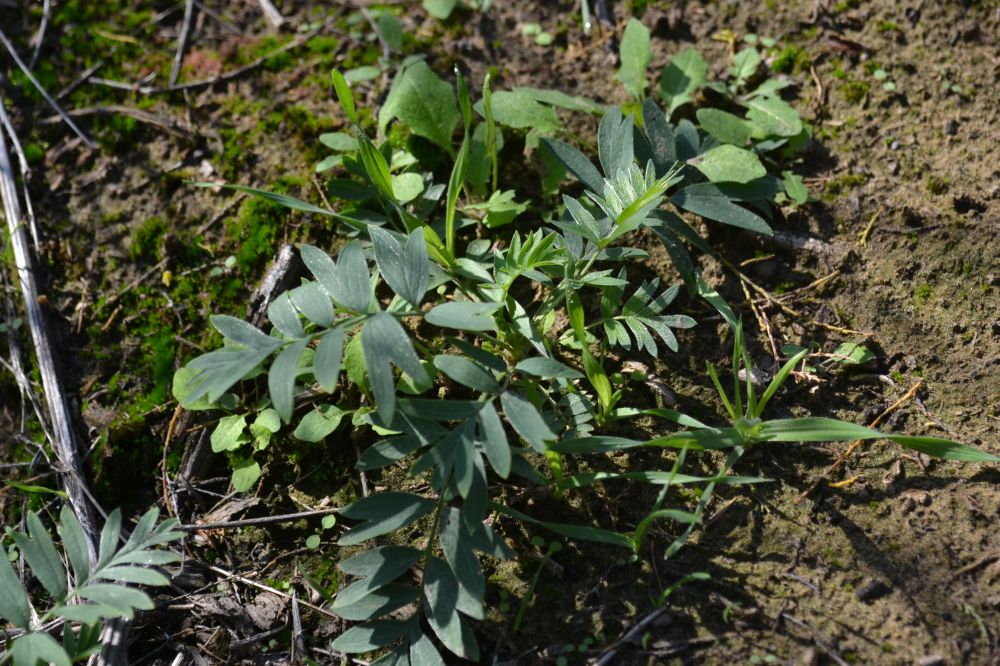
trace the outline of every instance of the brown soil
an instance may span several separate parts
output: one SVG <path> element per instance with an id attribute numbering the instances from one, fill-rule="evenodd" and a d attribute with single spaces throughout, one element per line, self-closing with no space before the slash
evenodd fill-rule
<path id="1" fill-rule="evenodd" d="M 919 402 L 907 401 L 885 424 L 898 432 L 945 435 L 1000 455 L 1000 167 L 993 157 L 1000 140 L 1000 17 L 994 3 L 861 1 L 648 3 L 642 21 L 653 30 L 657 67 L 680 48 L 695 44 L 718 71 L 724 68 L 726 45 L 712 36 L 723 30 L 774 37 L 802 48 L 812 61 L 797 66 L 798 107 L 817 129 L 803 167 L 817 203 L 786 214 L 781 230 L 830 242 L 832 255 L 793 252 L 750 238 L 713 231 L 713 238 L 733 260 L 774 253 L 749 271 L 750 277 L 768 290 L 789 291 L 836 272 L 833 278 L 794 301 L 799 317 L 767 309 L 776 342 L 817 343 L 829 351 L 840 342 L 867 340 L 879 358 L 865 370 L 794 388 L 775 411 L 868 422 L 920 380 Z M 546 571 L 520 634 L 511 633 L 513 610 L 481 628 L 485 653 L 528 665 L 565 656 L 571 664 L 590 660 L 653 609 L 650 600 L 683 574 L 707 570 L 713 580 L 683 587 L 634 644 L 623 645 L 617 663 L 727 663 L 1000 664 L 1000 478 L 995 467 L 929 461 L 886 444 L 863 447 L 832 480 L 853 482 L 795 501 L 844 447 L 773 446 L 753 452 L 741 464 L 741 473 L 767 475 L 777 483 L 721 493 L 706 529 L 666 565 L 660 557 L 671 535 L 662 532 L 645 563 L 614 563 L 621 553 L 572 545 L 554 558 L 560 567 Z M 86 117 L 82 126 L 102 137 L 103 150 L 87 152 L 61 125 L 43 124 L 45 104 L 21 93 L 11 96 L 14 123 L 46 151 L 30 182 L 45 248 L 49 305 L 65 336 L 66 375 L 96 444 L 95 475 L 104 500 L 143 509 L 160 496 L 159 472 L 139 477 L 130 470 L 156 468 L 174 404 L 162 393 L 156 403 L 140 400 L 162 388 L 163 369 L 142 363 L 159 328 L 174 334 L 158 348 L 172 371 L 209 339 L 202 330 L 211 311 L 237 312 L 282 240 L 328 239 L 332 231 L 290 216 L 252 247 L 235 219 L 243 200 L 182 185 L 181 179 L 225 178 L 257 186 L 285 178 L 289 193 L 316 200 L 311 168 L 320 156 L 314 136 L 344 123 L 328 89 L 325 67 L 356 65 L 358 52 L 375 48 L 342 19 L 348 11 L 310 2 L 283 3 L 292 23 L 341 40 L 332 53 L 297 50 L 291 66 L 276 64 L 186 95 L 156 96 L 101 90 L 94 103 L 141 105 L 187 129 L 186 139 L 143 126 L 127 130 Z M 575 2 L 511 0 L 482 15 L 466 11 L 444 25 L 408 6 L 403 25 L 442 73 L 457 59 L 478 82 L 488 67 L 498 68 L 494 90 L 515 85 L 550 87 L 612 103 L 624 98 L 612 75 L 617 64 L 614 32 L 583 37 Z M 269 31 L 249 1 L 224 12 L 245 35 L 238 39 L 207 19 L 195 33 L 183 76 L 208 77 L 236 66 L 241 43 L 254 44 Z M 709 418 L 718 412 L 703 375 L 704 361 L 726 357 L 715 330 L 705 326 L 682 342 L 691 354 L 665 360 L 661 368 L 684 410 Z M 310 529 L 258 532 L 219 548 L 220 559 L 262 561 L 299 545 Z M 210 650 L 225 611 L 203 609 L 209 630 L 183 618 L 162 618 L 176 633 L 159 657 L 168 664 L 179 646 Z M 173 58 L 179 13 L 151 32 L 148 60 L 120 64 L 119 74 L 135 80 Z M 520 567 L 498 569 L 493 579 L 516 595 L 539 565 L 526 558 Z M 628 509 L 649 504 L 646 490 L 637 495 L 604 497 L 612 520 L 635 521 Z M 36 22 L 0 5 L 0 21 L 25 46 Z M 16 393 L 1 383 L 0 429 L 17 429 Z M 152 248 L 136 248 L 135 239 L 156 215 L 166 222 Z M 706 267 L 731 303 L 743 299 L 739 286 L 706 261 Z M 519 30 L 529 20 L 556 36 L 552 46 L 537 46 Z M 55 74 L 60 88 L 83 71 L 67 57 Z M 209 278 L 210 269 L 251 248 L 238 267 Z M 294 482 L 299 465 L 274 461 L 273 474 Z M 755 329 L 754 358 L 770 359 L 768 338 Z M 381 91 L 379 81 L 359 86 L 372 109 Z M 593 120 L 575 119 L 581 140 L 592 142 Z M 244 637 L 261 630 L 244 619 L 229 630 Z M 315 639 L 340 629 L 312 618 Z M 277 486 L 267 503 L 294 510 Z M 603 633 L 584 653 L 563 649 Z M 164 646 L 149 626 L 140 646 Z M 896 86 L 891 92 L 871 73 L 879 67 Z M 50 44 L 41 56 L 56 61 L 62 54 Z M 180 293 L 172 280 L 189 279 L 191 289 Z M 73 26 L 55 26 L 55 36 L 70 34 Z M 621 26 L 624 8 L 609 2 Z M 5 492 L 0 509 L 15 510 Z M 833 332 L 832 325 L 870 336 Z"/>

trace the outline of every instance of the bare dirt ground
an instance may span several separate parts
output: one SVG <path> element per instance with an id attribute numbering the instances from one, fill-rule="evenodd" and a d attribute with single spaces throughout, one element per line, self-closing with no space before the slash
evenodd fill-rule
<path id="1" fill-rule="evenodd" d="M 697 45 L 715 70 L 724 70 L 727 45 L 719 31 L 774 37 L 793 47 L 796 105 L 816 129 L 803 169 L 817 202 L 788 215 L 776 228 L 829 243 L 829 252 L 794 251 L 742 235 L 713 234 L 713 240 L 733 261 L 757 257 L 749 277 L 797 312 L 765 307 L 777 344 L 867 341 L 878 358 L 863 370 L 795 389 L 777 409 L 786 413 L 828 415 L 866 424 L 920 381 L 917 397 L 896 410 L 885 426 L 912 434 L 939 434 L 1000 454 L 1000 166 L 995 157 L 1000 138 L 1000 10 L 992 2 L 866 1 L 769 2 L 631 2 L 653 33 L 658 67 L 680 48 Z M 64 340 L 65 382 L 77 398 L 101 501 L 139 512 L 160 499 L 161 458 L 175 470 L 190 433 L 167 431 L 176 406 L 168 392 L 171 373 L 211 340 L 204 327 L 210 312 L 244 313 L 247 297 L 283 241 L 329 242 L 335 233 L 319 221 L 184 184 L 205 178 L 279 187 L 308 200 L 320 197 L 312 168 L 323 155 L 315 136 L 344 124 L 330 92 L 328 70 L 373 63 L 379 50 L 355 3 L 277 2 L 289 22 L 280 33 L 268 27 L 254 2 L 208 3 L 223 20 L 200 13 L 179 80 L 207 79 L 266 58 L 240 76 L 173 94 L 118 89 L 89 79 L 61 98 L 102 146 L 90 151 L 64 127 L 5 59 L 0 86 L 33 165 L 30 185 L 43 238 L 47 307 Z M 994 466 L 933 462 L 879 443 L 859 450 L 836 475 L 801 502 L 795 502 L 844 447 L 781 445 L 753 452 L 741 465 L 778 482 L 717 497 L 704 532 L 665 566 L 658 558 L 670 535 L 641 563 L 615 562 L 620 553 L 570 545 L 543 574 L 537 597 L 517 634 L 499 589 L 516 597 L 539 564 L 529 559 L 496 573 L 491 621 L 480 627 L 484 649 L 503 663 L 588 662 L 653 610 L 651 599 L 685 572 L 708 571 L 713 580 L 680 589 L 666 611 L 621 650 L 617 663 L 1000 664 L 1000 475 Z M 583 36 L 576 3 L 513 0 L 481 14 L 464 9 L 442 25 L 411 3 L 401 3 L 407 50 L 426 53 L 442 75 L 457 61 L 477 81 L 492 67 L 496 89 L 527 84 L 618 103 L 624 96 L 612 78 L 625 6 L 609 1 L 616 26 Z M 183 12 L 168 3 L 56 3 L 35 73 L 55 93 L 102 60 L 95 77 L 162 86 L 170 69 Z M 212 662 L 278 663 L 287 658 L 288 631 L 245 644 L 239 641 L 279 628 L 288 616 L 282 600 L 242 586 L 217 591 L 210 576 L 192 599 L 171 599 L 136 629 L 135 663 L 168 663 L 179 648 Z M 287 591 L 295 556 L 323 583 L 336 590 L 332 560 L 301 548 L 310 526 L 296 525 L 189 544 L 189 553 Z M 337 462 L 323 478 L 300 482 L 305 451 L 295 450 L 270 462 L 261 495 L 267 512 L 297 511 L 339 491 L 346 463 L 343 452 L 323 450 Z M 715 415 L 703 364 L 728 354 L 708 323 L 682 342 L 688 355 L 664 360 L 660 369 L 686 411 Z M 2 463 L 22 457 L 20 405 L 12 380 L 0 374 L 0 438 Z M 28 54 L 40 11 L 0 5 L 0 27 Z M 606 497 L 581 513 L 627 523 L 633 497 Z M 335 620 L 306 615 L 315 647 L 343 629 Z M 740 286 L 706 261 L 708 274 L 733 304 L 744 299 Z M 520 31 L 530 21 L 554 35 L 553 44 L 540 47 Z M 357 86 L 373 109 L 386 90 L 378 79 Z M 0 493 L 4 517 L 20 515 L 22 501 L 5 487 Z M 755 358 L 770 359 L 767 332 L 755 329 Z M 582 120 L 573 128 L 585 144 L 593 141 L 594 123 Z M 115 105 L 141 110 L 147 117 L 93 109 Z M 225 494 L 226 463 L 217 461 L 222 481 L 209 489 Z"/>

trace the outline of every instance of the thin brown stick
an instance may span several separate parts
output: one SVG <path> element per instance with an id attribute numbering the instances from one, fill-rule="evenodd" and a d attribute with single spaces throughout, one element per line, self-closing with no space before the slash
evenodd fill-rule
<path id="1" fill-rule="evenodd" d="M 0 41 L 8 51 L 15 62 L 32 84 L 55 111 L 77 135 L 85 145 L 92 149 L 96 149 L 98 145 L 94 142 L 78 127 L 64 110 L 33 75 L 30 68 L 23 61 L 4 32 L 0 28 Z M 6 146 L 3 151 L 6 152 Z"/>
<path id="2" fill-rule="evenodd" d="M 111 115 L 118 114 L 128 116 L 143 123 L 163 129 L 167 133 L 178 138 L 191 138 L 197 135 L 181 125 L 176 121 L 168 117 L 155 114 L 142 110 L 122 105 L 108 105 L 104 106 L 84 107 L 69 111 L 68 115 L 72 117 L 82 117 L 92 115 Z M 40 124 L 52 124 L 59 121 L 57 115 L 39 120 Z"/>
<path id="3" fill-rule="evenodd" d="M 275 516 L 267 516 L 231 521 L 201 524 L 178 525 L 176 529 L 187 531 L 193 531 L 234 528 L 257 525 L 286 522 L 290 522 L 305 518 L 326 515 L 337 512 L 337 508 L 300 512 Z"/>
<path id="4" fill-rule="evenodd" d="M 155 87 L 104 79 L 92 78 L 91 82 L 146 95 L 154 95 L 177 92 L 206 87 L 231 80 L 249 72 L 259 67 L 270 58 L 300 46 L 317 34 L 319 30 L 314 30 L 299 36 L 283 46 L 258 58 L 251 63 L 214 77 L 165 87 Z"/>
<path id="5" fill-rule="evenodd" d="M 177 50 L 172 65 L 171 72 L 169 78 L 169 86 L 173 87 L 176 83 L 179 76 L 185 50 L 186 50 L 189 39 L 194 9 L 194 0 L 186 0 L 182 28 L 179 37 Z"/>
<path id="6" fill-rule="evenodd" d="M 258 582 L 251 579 L 234 573 L 213 565 L 207 565 L 207 568 L 230 579 L 271 593 L 286 599 L 291 600 L 292 596 L 273 587 Z M 306 601 L 299 600 L 298 603 L 322 614 L 340 621 L 342 619 L 334 613 Z"/>
<path id="7" fill-rule="evenodd" d="M 69 501 L 85 531 L 92 561 L 96 561 L 99 531 L 94 510 L 89 501 L 83 468 L 73 427 L 69 400 L 62 388 L 53 351 L 54 347 L 39 299 L 39 293 L 34 271 L 34 259 L 27 237 L 4 131 L 0 130 L 0 194 L 11 240 L 15 265 L 24 301 L 52 429 L 52 448 L 56 455 Z M 0 93 L 0 114 L 5 115 L 3 97 Z"/>
<path id="8" fill-rule="evenodd" d="M 835 471 L 863 444 L 864 440 L 855 440 L 811 485 L 796 498 L 795 503 L 799 503 L 805 499 L 824 481 Z M 914 396 L 924 381 L 919 379 L 905 394 L 886 409 L 868 425 L 869 429 L 877 427 L 885 417 L 889 415 Z"/>

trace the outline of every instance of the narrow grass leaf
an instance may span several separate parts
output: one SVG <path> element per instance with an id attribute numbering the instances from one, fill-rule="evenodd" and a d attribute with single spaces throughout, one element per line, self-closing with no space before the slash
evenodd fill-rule
<path id="1" fill-rule="evenodd" d="M 623 534 L 608 530 L 582 525 L 555 523 L 538 520 L 504 505 L 494 504 L 493 508 L 497 511 L 508 515 L 520 521 L 539 525 L 553 532 L 571 538 L 617 546 L 632 550 L 632 542 Z"/>

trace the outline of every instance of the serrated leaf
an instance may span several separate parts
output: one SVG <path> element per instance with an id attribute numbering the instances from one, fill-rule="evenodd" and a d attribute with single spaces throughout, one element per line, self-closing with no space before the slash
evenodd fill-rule
<path id="1" fill-rule="evenodd" d="M 767 175 L 766 170 L 756 154 L 748 150 L 724 143 L 707 151 L 701 155 L 688 161 L 713 182 L 725 182 L 748 183 Z"/>
<path id="2" fill-rule="evenodd" d="M 523 438 L 537 451 L 543 453 L 547 450 L 546 442 L 557 438 L 543 419 L 535 406 L 528 400 L 515 391 L 505 391 L 499 398 L 508 421 L 517 433 Z"/>
<path id="3" fill-rule="evenodd" d="M 460 119 L 452 87 L 435 74 L 424 61 L 417 61 L 404 69 L 394 82 L 390 92 L 378 115 L 380 136 L 392 119 L 396 118 L 408 126 L 413 133 L 427 139 L 453 156 L 452 135 Z"/>
<path id="4" fill-rule="evenodd" d="M 304 416 L 294 431 L 293 436 L 299 440 L 313 443 L 322 441 L 337 429 L 345 413 L 334 405 L 326 405 L 315 408 Z"/>
<path id="5" fill-rule="evenodd" d="M 502 307 L 502 303 L 487 303 L 464 301 L 451 301 L 437 305 L 425 314 L 425 320 L 432 325 L 460 330 L 477 331 L 495 330 L 496 326 L 492 314 Z"/>
<path id="6" fill-rule="evenodd" d="M 653 56 L 649 30 L 637 19 L 631 18 L 625 28 L 620 45 L 620 55 L 621 65 L 616 77 L 623 84 L 630 95 L 635 98 L 643 98 L 647 82 L 645 74 Z"/>
<path id="7" fill-rule="evenodd" d="M 368 496 L 357 501 L 340 510 L 340 515 L 353 520 L 364 521 L 346 533 L 338 542 L 341 546 L 354 545 L 374 537 L 394 531 L 417 520 L 431 511 L 436 504 L 431 500 L 408 493 L 391 491 Z"/>
<path id="8" fill-rule="evenodd" d="M 399 368 L 418 383 L 425 384 L 431 382 L 423 367 L 404 328 L 391 314 L 379 312 L 367 320 L 361 332 L 361 340 L 368 376 L 377 405 L 379 415 L 384 423 L 390 423 L 395 409 L 395 382 L 391 364 Z"/>

